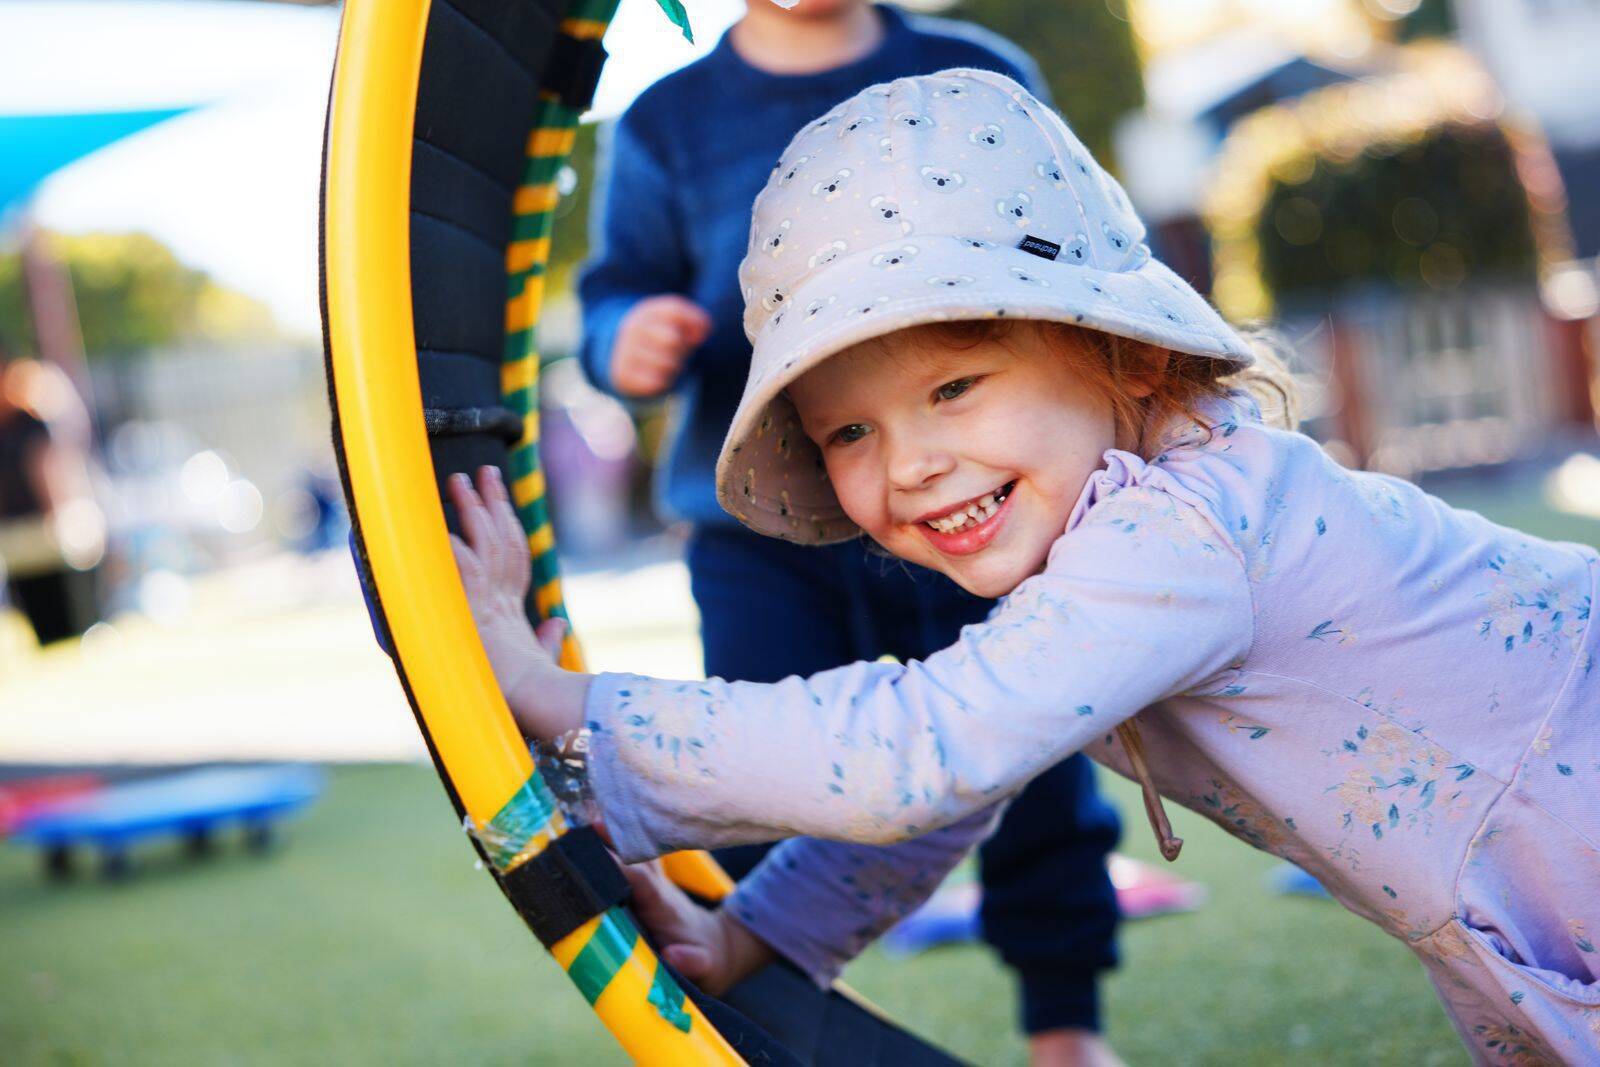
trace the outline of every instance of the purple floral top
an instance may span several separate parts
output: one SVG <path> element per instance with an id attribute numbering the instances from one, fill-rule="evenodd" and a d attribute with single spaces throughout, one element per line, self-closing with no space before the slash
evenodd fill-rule
<path id="1" fill-rule="evenodd" d="M 624 858 L 787 837 L 727 903 L 748 926 L 822 982 L 928 893 L 992 823 L 996 806 L 1041 770 L 1079 749 L 1129 775 L 1112 727 L 1137 713 L 1157 788 L 1242 839 L 1308 869 L 1347 907 L 1412 945 L 1475 1058 L 1500 1062 L 1600 1062 L 1600 689 L 1590 617 L 1598 560 L 1591 548 L 1541 541 L 1448 506 L 1406 482 L 1340 468 L 1304 435 L 1264 427 L 1247 401 L 1208 408 L 1211 431 L 1186 423 L 1152 462 L 1115 450 L 1090 480 L 1041 573 L 1026 581 L 951 647 L 917 663 L 862 663 L 769 685 L 600 675 L 589 696 L 596 795 Z"/>

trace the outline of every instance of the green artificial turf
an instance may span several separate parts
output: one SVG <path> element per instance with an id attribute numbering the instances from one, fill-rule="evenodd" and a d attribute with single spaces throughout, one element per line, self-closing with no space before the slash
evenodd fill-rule
<path id="1" fill-rule="evenodd" d="M 227 840 L 212 860 L 192 865 L 173 847 L 153 846 L 137 854 L 134 878 L 111 886 L 90 875 L 62 887 L 43 881 L 31 850 L 0 846 L 0 1064 L 611 1064 L 623 1059 L 576 993 L 479 870 L 430 769 L 408 766 L 367 766 L 332 770 L 327 794 L 266 858 L 251 857 Z M 1122 938 L 1123 967 L 1107 984 L 1109 1030 L 1117 1048 L 1132 1064 L 1465 1063 L 1419 967 L 1403 948 L 1326 901 L 1275 896 L 1264 879 L 1274 862 L 1182 811 L 1173 812 L 1186 846 L 1177 870 L 1208 885 L 1212 899 L 1201 912 L 1129 924 Z M 1024 1046 L 1015 1032 L 1010 978 L 982 947 L 959 947 L 904 961 L 872 953 L 853 968 L 849 980 L 922 1032 L 980 1064 L 1024 1063 Z M 1102 773 L 1107 790 L 1125 813 L 1124 852 L 1153 860 L 1154 848 L 1133 788 Z"/>
<path id="2" fill-rule="evenodd" d="M 1475 477 L 1458 476 L 1437 479 L 1426 486 L 1428 490 L 1456 507 L 1477 511 L 1492 521 L 1547 539 L 1600 545 L 1600 521 L 1588 516 L 1561 511 L 1551 505 L 1544 494 L 1544 473 L 1513 465 L 1505 469 L 1481 473 Z"/>

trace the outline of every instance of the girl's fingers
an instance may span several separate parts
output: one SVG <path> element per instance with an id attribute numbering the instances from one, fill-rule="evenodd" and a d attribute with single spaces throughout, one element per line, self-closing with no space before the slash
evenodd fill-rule
<path id="1" fill-rule="evenodd" d="M 487 472 L 489 468 L 479 468 L 477 490 L 473 495 L 475 506 L 472 510 L 477 531 L 483 539 L 483 547 L 479 548 L 480 555 L 484 557 L 489 578 L 497 588 L 504 588 L 508 578 L 506 562 L 509 552 L 500 528 L 491 509 L 494 499 L 492 481 Z M 462 523 L 466 524 L 465 514 Z"/>
<path id="2" fill-rule="evenodd" d="M 470 481 L 466 479 L 464 475 L 458 473 L 450 476 L 446 481 L 446 489 L 452 503 L 456 506 L 458 511 L 464 511 L 468 504 L 472 490 Z"/>
<path id="3" fill-rule="evenodd" d="M 635 894 L 643 896 L 652 888 L 649 884 L 649 876 L 643 864 L 636 865 L 624 863 L 613 854 Z"/>
<path id="4" fill-rule="evenodd" d="M 480 562 L 475 553 L 458 537 L 452 534 L 449 537 L 450 546 L 463 580 L 463 584 L 470 592 L 484 584 L 485 579 Z"/>
<path id="5" fill-rule="evenodd" d="M 653 863 L 622 864 L 621 868 L 629 883 L 635 899 L 634 904 L 641 917 L 649 925 L 657 925 L 671 911 L 666 906 L 659 884 L 655 876 Z"/>
<path id="6" fill-rule="evenodd" d="M 486 467 L 493 495 L 489 502 L 490 511 L 502 533 L 507 550 L 507 560 L 509 571 L 507 579 L 518 593 L 525 592 L 531 573 L 531 563 L 527 543 L 527 536 L 517 515 L 506 484 L 498 467 Z"/>
<path id="7" fill-rule="evenodd" d="M 448 486 L 459 516 L 465 541 L 482 562 L 488 564 L 492 538 L 486 522 L 487 514 L 479 497 L 465 474 L 455 474 L 449 479 Z"/>
<path id="8" fill-rule="evenodd" d="M 685 977 L 698 983 L 709 977 L 712 971 L 712 955 L 706 946 L 688 942 L 665 945 L 662 954 L 668 963 L 675 968 Z"/>

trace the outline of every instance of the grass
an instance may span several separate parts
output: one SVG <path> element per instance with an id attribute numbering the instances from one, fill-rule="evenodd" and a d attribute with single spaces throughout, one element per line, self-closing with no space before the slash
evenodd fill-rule
<path id="1" fill-rule="evenodd" d="M 91 877 L 61 887 L 44 883 L 31 851 L 0 847 L 0 1060 L 8 1064 L 487 1064 L 596 1065 L 622 1062 L 621 1054 L 474 862 L 429 769 L 392 765 L 337 768 L 325 799 L 289 831 L 284 848 L 261 860 L 226 843 L 216 858 L 194 867 L 169 848 L 153 846 L 137 855 L 137 873 L 129 883 L 111 886 Z M 1201 912 L 1128 925 L 1121 940 L 1124 965 L 1107 982 L 1108 1030 L 1119 1051 L 1133 1064 L 1458 1063 L 1465 1059 L 1413 958 L 1401 947 L 1329 902 L 1275 896 L 1263 880 L 1273 862 L 1184 811 L 1173 812 L 1187 842 L 1179 871 L 1208 885 L 1212 899 Z M 980 1064 L 1024 1063 L 1009 976 L 982 947 L 944 949 L 908 962 L 869 953 L 849 974 L 851 981 L 916 1029 Z M 1126 814 L 1125 852 L 1155 858 L 1134 789 L 1103 774 L 1106 789 Z"/>
<path id="2" fill-rule="evenodd" d="M 1505 468 L 1436 478 L 1423 486 L 1429 491 L 1457 507 L 1476 511 L 1493 521 L 1545 539 L 1600 545 L 1600 522 L 1594 518 L 1558 510 L 1545 497 L 1543 472 L 1525 465 L 1512 465 Z"/>

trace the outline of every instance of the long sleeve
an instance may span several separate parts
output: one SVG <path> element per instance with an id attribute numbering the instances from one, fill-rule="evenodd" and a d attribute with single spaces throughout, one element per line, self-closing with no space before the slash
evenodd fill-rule
<path id="1" fill-rule="evenodd" d="M 682 848 L 709 847 L 806 835 L 878 845 L 924 834 L 990 807 L 1042 771 L 1152 703 L 1196 687 L 1232 667 L 1250 647 L 1252 618 L 1247 580 L 1233 545 L 1199 509 L 1147 484 L 1113 492 L 1055 543 L 1044 571 L 1020 585 L 985 623 L 964 628 L 956 644 L 918 663 L 861 663 L 773 684 L 659 681 L 632 676 L 600 675 L 590 689 L 588 716 L 595 734 L 592 765 L 596 794 L 621 855 L 631 861 Z"/>
<path id="2" fill-rule="evenodd" d="M 884 846 L 801 837 L 782 842 L 742 881 L 724 905 L 744 924 L 781 955 L 801 968 L 819 986 L 826 987 L 851 959 L 929 897 L 967 853 L 993 831 L 1006 805 L 1002 802 L 926 835 Z"/>
<path id="3" fill-rule="evenodd" d="M 672 196 L 674 185 L 666 165 L 639 134 L 637 117 L 630 111 L 601 138 L 599 195 L 594 199 L 591 217 L 591 256 L 577 287 L 583 310 L 580 361 L 592 384 L 606 392 L 615 392 L 609 371 L 620 322 L 640 299 L 660 293 L 687 293 L 692 280 L 683 242 L 684 235 Z"/>

